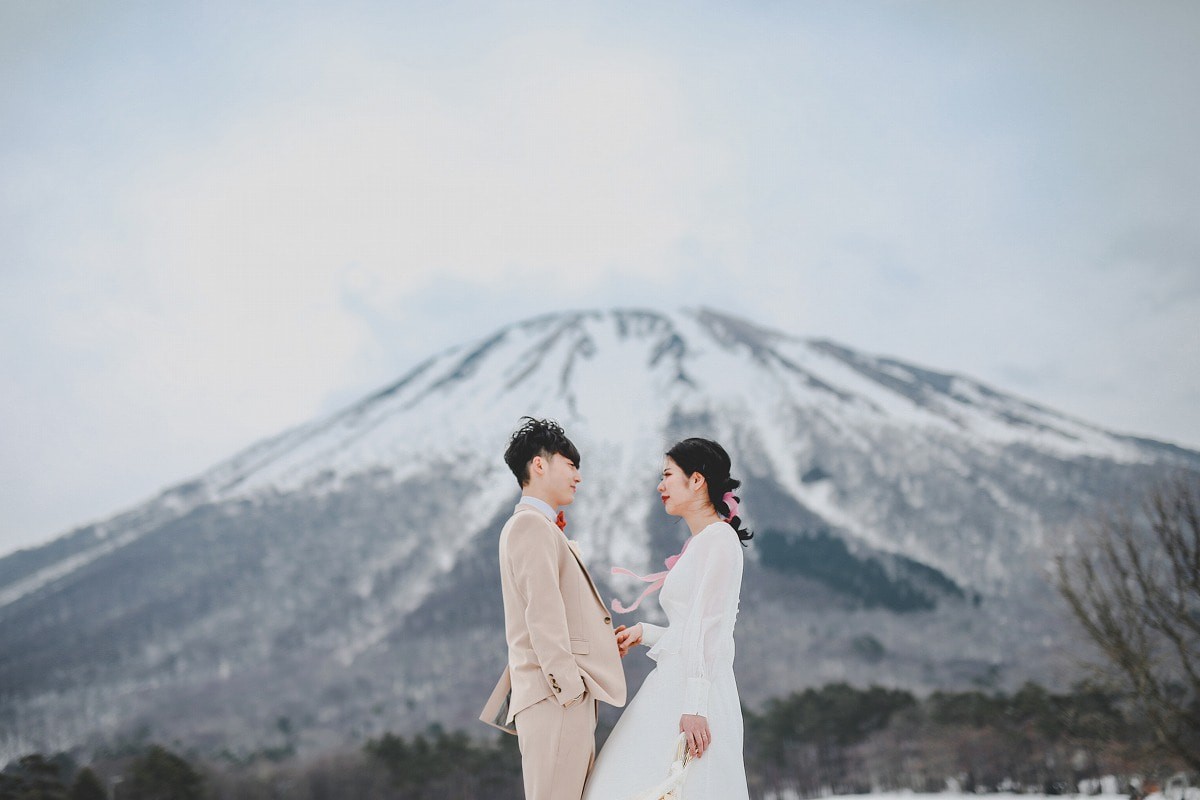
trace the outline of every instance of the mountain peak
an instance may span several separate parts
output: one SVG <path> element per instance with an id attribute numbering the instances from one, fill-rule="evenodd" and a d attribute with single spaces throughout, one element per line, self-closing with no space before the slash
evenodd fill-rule
<path id="1" fill-rule="evenodd" d="M 749 704 L 824 680 L 851 680 L 931 688 L 989 680 L 1053 679 L 1058 653 L 1054 595 L 1041 576 L 1054 535 L 1112 492 L 1181 466 L 1200 470 L 1200 454 L 1113 434 L 960 376 L 854 350 L 831 340 L 801 338 L 710 308 L 666 311 L 632 308 L 557 312 L 526 319 L 432 355 L 390 384 L 337 412 L 265 440 L 134 509 L 34 550 L 0 559 L 1 720 L 0 735 L 0 757 L 31 747 L 57 749 L 145 721 L 159 738 L 239 751 L 258 742 L 284 711 L 303 724 L 306 746 L 334 742 L 377 725 L 400 731 L 472 720 L 504 658 L 494 540 L 519 491 L 500 456 L 510 432 L 523 414 L 559 418 L 584 455 L 581 493 L 571 509 L 572 528 L 606 597 L 630 587 L 607 583 L 609 565 L 653 570 L 687 533 L 662 513 L 655 491 L 664 450 L 685 435 L 714 437 L 730 450 L 754 539 L 747 553 L 738 667 Z M 853 641 L 870 634 L 884 659 L 855 660 Z"/>

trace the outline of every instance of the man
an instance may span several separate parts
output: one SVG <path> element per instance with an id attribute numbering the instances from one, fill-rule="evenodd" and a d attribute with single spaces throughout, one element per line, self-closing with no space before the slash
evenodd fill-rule
<path id="1" fill-rule="evenodd" d="M 557 423 L 527 417 L 512 436 L 504 458 L 522 488 L 522 498 L 500 533 L 499 556 L 509 664 L 479 719 L 518 736 L 526 800 L 570 800 L 580 797 L 594 758 L 597 701 L 624 706 L 626 685 L 609 612 L 572 543 L 564 537 L 562 507 L 572 504 L 580 479 L 580 454 Z"/>

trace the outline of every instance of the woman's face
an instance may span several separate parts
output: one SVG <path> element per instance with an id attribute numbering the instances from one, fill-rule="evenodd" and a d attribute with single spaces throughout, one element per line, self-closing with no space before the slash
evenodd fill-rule
<path id="1" fill-rule="evenodd" d="M 701 473 L 696 472 L 689 476 L 669 457 L 665 457 L 662 480 L 657 488 L 667 513 L 676 516 L 683 516 L 691 510 L 700 510 L 708 500 L 704 478 Z"/>

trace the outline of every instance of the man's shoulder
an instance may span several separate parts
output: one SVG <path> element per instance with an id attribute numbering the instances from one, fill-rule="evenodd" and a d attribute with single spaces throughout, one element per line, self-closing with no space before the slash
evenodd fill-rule
<path id="1" fill-rule="evenodd" d="M 502 536 L 510 539 L 514 537 L 524 538 L 530 536 L 537 536 L 556 531 L 556 527 L 540 512 L 531 508 L 519 508 L 506 522 L 502 531 Z"/>
<path id="2" fill-rule="evenodd" d="M 530 506 L 522 505 L 518 505 L 507 521 L 506 525 L 511 525 L 519 523 L 524 524 L 553 524 L 542 512 Z"/>

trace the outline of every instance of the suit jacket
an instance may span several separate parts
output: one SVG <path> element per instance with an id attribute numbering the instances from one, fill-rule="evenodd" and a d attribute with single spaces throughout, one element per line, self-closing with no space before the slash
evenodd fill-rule
<path id="1" fill-rule="evenodd" d="M 480 715 L 482 721 L 513 733 L 512 720 L 518 712 L 550 696 L 565 707 L 587 690 L 591 698 L 622 707 L 627 696 L 624 674 L 612 626 L 612 618 L 583 563 L 557 526 L 532 507 L 520 505 L 502 529 L 498 544 L 509 664 Z"/>

